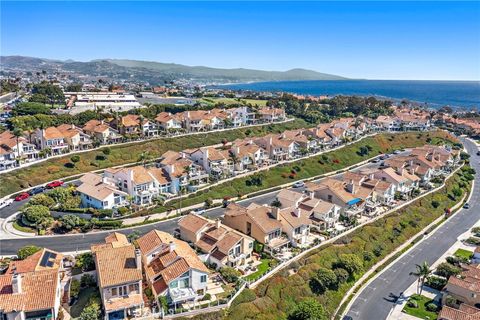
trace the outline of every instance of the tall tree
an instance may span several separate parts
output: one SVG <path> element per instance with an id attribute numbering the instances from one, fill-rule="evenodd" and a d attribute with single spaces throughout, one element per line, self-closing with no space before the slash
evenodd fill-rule
<path id="1" fill-rule="evenodd" d="M 429 263 L 425 261 L 420 265 L 416 265 L 416 271 L 414 272 L 410 272 L 410 275 L 414 275 L 418 278 L 417 293 L 418 291 L 421 296 L 423 290 L 423 286 L 425 281 L 430 274 L 432 273 L 432 269 L 430 269 Z"/>

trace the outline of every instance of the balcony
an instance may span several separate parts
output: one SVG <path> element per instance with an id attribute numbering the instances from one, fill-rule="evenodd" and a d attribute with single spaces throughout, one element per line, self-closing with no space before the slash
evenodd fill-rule
<path id="1" fill-rule="evenodd" d="M 192 288 L 170 288 L 169 290 L 169 294 L 172 301 L 172 302 L 176 303 L 190 300 L 194 300 L 197 296 L 195 292 Z"/>

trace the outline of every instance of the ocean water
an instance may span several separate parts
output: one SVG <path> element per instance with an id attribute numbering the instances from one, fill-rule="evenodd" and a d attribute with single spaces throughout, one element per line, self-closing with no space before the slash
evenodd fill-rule
<path id="1" fill-rule="evenodd" d="M 446 105 L 461 109 L 468 109 L 475 108 L 480 109 L 480 82 L 472 81 L 413 81 L 391 80 L 325 80 L 323 81 L 294 81 L 262 82 L 224 85 L 223 88 L 276 92 L 287 92 L 306 95 L 350 95 L 373 96 L 390 98 L 396 101 L 404 99 L 426 105 L 430 107 L 438 108 Z"/>

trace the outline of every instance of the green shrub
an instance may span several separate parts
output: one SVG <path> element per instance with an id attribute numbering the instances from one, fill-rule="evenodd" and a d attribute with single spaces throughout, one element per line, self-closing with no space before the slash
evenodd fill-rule
<path id="1" fill-rule="evenodd" d="M 431 302 L 426 304 L 426 310 L 432 312 L 436 312 L 438 309 L 438 307 L 435 303 Z"/>
<path id="2" fill-rule="evenodd" d="M 349 279 L 349 275 L 348 271 L 342 268 L 337 268 L 333 270 L 337 278 L 339 284 L 340 283 L 345 283 Z"/>
<path id="3" fill-rule="evenodd" d="M 408 304 L 409 307 L 414 308 L 418 308 L 418 304 L 417 301 L 416 301 L 412 299 L 410 299 L 407 304 Z"/>
<path id="4" fill-rule="evenodd" d="M 425 283 L 427 286 L 440 291 L 444 288 L 447 283 L 447 281 L 446 279 L 433 276 L 429 276 L 431 277 L 428 277 Z"/>
<path id="5" fill-rule="evenodd" d="M 234 283 L 238 280 L 241 275 L 241 273 L 237 270 L 231 267 L 222 267 L 219 271 L 219 272 L 223 279 L 229 283 Z"/>
<path id="6" fill-rule="evenodd" d="M 85 288 L 88 287 L 92 287 L 96 285 L 96 282 L 94 276 L 90 274 L 83 274 L 81 278 L 81 287 Z"/>
<path id="7" fill-rule="evenodd" d="M 34 245 L 28 245 L 21 248 L 17 251 L 17 255 L 18 259 L 23 260 L 28 257 L 41 250 L 43 249 L 39 247 Z"/>
<path id="8" fill-rule="evenodd" d="M 70 296 L 75 298 L 79 296 L 78 295 L 80 291 L 80 281 L 76 279 L 72 279 L 70 285 Z"/>

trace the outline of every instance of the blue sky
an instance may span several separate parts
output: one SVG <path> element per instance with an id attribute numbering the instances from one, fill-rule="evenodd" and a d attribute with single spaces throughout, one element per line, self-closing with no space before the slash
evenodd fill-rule
<path id="1" fill-rule="evenodd" d="M 286 70 L 299 67 L 356 78 L 389 79 L 480 80 L 480 2 L 251 2 L 78 2 L 9 2 L 1 1 L 1 44 L 0 51 L 2 55 L 22 55 L 60 59 L 88 60 L 102 58 L 123 58 L 229 68 L 243 67 L 270 70 Z"/>

